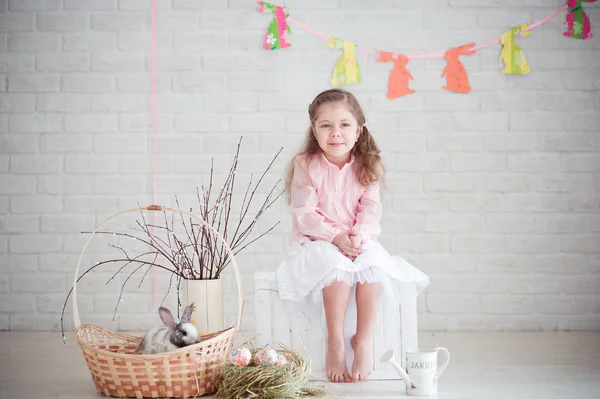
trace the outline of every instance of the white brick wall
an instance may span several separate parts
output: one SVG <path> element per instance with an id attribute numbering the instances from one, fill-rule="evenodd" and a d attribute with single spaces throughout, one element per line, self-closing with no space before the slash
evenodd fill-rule
<path id="1" fill-rule="evenodd" d="M 504 76 L 496 45 L 464 58 L 473 90 L 468 96 L 441 91 L 444 60 L 413 60 L 409 65 L 416 94 L 392 101 L 385 98 L 390 65 L 359 55 L 364 83 L 350 87 L 364 106 L 389 172 L 382 241 L 390 251 L 404 256 L 431 276 L 431 286 L 419 299 L 421 330 L 545 330 L 600 329 L 600 11 L 595 4 L 586 5 L 596 36 L 591 42 L 563 39 L 562 15 L 520 42 L 533 69 L 529 76 Z M 152 201 L 152 162 L 149 0 L 0 0 L 0 329 L 58 330 L 59 313 L 86 236 L 80 234 L 115 212 Z M 281 145 L 285 155 L 268 180 L 281 178 L 284 164 L 298 146 L 307 126 L 306 109 L 313 96 L 327 87 L 338 52 L 327 49 L 320 40 L 292 26 L 291 48 L 267 53 L 260 45 L 270 17 L 257 13 L 254 0 L 158 0 L 158 69 L 159 147 L 157 184 L 159 203 L 174 206 L 174 194 L 185 200 L 183 207 L 193 206 L 196 186 L 206 180 L 212 155 L 222 178 L 240 135 L 245 135 L 239 181 L 260 170 Z M 558 0 L 430 0 L 426 1 L 286 0 L 293 17 L 325 33 L 353 40 L 365 48 L 417 53 L 442 51 L 450 46 L 490 40 L 512 26 L 543 17 L 565 2 Z M 111 322 L 118 284 L 103 284 L 110 275 L 106 270 L 83 282 L 79 302 L 83 320 L 123 329 L 139 329 L 156 322 L 149 283 L 127 293 L 115 322 Z M 282 226 L 238 257 L 243 268 L 245 300 L 252 301 L 253 270 L 274 270 L 283 255 L 290 222 L 283 203 L 267 214 L 259 229 L 281 218 Z M 252 330 L 252 306 L 245 306 L 244 329 Z M 226 303 L 230 321 L 236 311 L 233 302 Z M 232 294 L 233 282 L 228 274 L 225 291 Z M 159 289 L 169 285 L 157 275 Z"/>

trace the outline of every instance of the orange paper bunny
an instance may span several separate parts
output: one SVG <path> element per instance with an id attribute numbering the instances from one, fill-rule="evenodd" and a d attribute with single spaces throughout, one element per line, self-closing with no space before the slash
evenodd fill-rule
<path id="1" fill-rule="evenodd" d="M 414 93 L 414 90 L 409 88 L 409 81 L 414 79 L 413 77 L 406 67 L 406 64 L 410 61 L 407 57 L 401 54 L 397 54 L 383 51 L 378 51 L 379 56 L 378 61 L 381 62 L 387 62 L 394 61 L 394 67 L 389 76 L 387 97 L 391 99 Z"/>
<path id="2" fill-rule="evenodd" d="M 464 55 L 472 55 L 477 51 L 473 48 L 476 43 L 470 43 L 447 51 L 444 56 L 447 61 L 447 65 L 442 74 L 442 78 L 445 75 L 447 83 L 442 89 L 460 93 L 467 93 L 471 91 L 471 87 L 469 85 L 467 72 L 463 65 L 459 60 L 459 56 Z"/>

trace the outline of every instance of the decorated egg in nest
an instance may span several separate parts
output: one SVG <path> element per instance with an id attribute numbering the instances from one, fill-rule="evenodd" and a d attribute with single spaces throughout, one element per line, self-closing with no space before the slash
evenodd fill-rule
<path id="1" fill-rule="evenodd" d="M 274 349 L 270 348 L 265 348 L 258 351 L 254 356 L 254 360 L 256 364 L 261 365 L 275 365 L 279 358 L 278 353 Z"/>
<path id="2" fill-rule="evenodd" d="M 275 364 L 279 366 L 282 366 L 288 364 L 288 362 L 285 356 L 281 354 L 282 355 L 279 355 L 278 359 Z"/>
<path id="3" fill-rule="evenodd" d="M 238 367 L 244 367 L 249 365 L 252 355 L 249 349 L 244 347 L 245 348 L 237 348 L 233 349 L 229 359 L 232 364 Z"/>

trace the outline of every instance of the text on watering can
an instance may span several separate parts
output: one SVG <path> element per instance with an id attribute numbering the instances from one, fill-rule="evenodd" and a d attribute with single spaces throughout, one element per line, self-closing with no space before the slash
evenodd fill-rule
<path id="1" fill-rule="evenodd" d="M 412 361 L 410 367 L 412 369 L 422 369 L 437 368 L 437 362 L 433 361 L 423 362 L 416 362 Z"/>

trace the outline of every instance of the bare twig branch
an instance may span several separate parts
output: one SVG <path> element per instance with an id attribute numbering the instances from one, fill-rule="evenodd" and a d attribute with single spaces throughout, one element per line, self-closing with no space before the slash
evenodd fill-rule
<path id="1" fill-rule="evenodd" d="M 183 233 L 178 235 L 181 227 L 175 221 L 175 211 L 169 219 L 163 210 L 164 227 L 157 223 L 149 224 L 144 215 L 145 208 L 140 207 L 141 220 L 136 220 L 137 228 L 130 229 L 143 236 L 137 236 L 132 233 L 101 231 L 95 234 L 107 234 L 130 238 L 148 246 L 151 249 L 137 256 L 130 257 L 123 245 L 108 245 L 117 250 L 124 256 L 97 263 L 84 272 L 77 280 L 77 283 L 92 270 L 110 263 L 123 263 L 107 282 L 113 281 L 117 275 L 130 265 L 136 266 L 123 282 L 115 310 L 115 316 L 126 284 L 141 268 L 146 267 L 138 286 L 140 287 L 151 268 L 155 267 L 171 272 L 167 296 L 171 289 L 173 278 L 177 279 L 176 287 L 178 295 L 182 279 L 219 279 L 224 268 L 231 262 L 231 257 L 226 250 L 226 246 L 230 247 L 234 256 L 273 230 L 279 223 L 274 224 L 271 228 L 254 238 L 250 239 L 259 219 L 275 202 L 282 195 L 283 191 L 275 196 L 280 180 L 275 184 L 265 197 L 254 217 L 248 223 L 246 220 L 262 182 L 271 169 L 283 148 L 278 151 L 254 184 L 254 174 L 251 173 L 235 225 L 230 227 L 233 200 L 243 135 L 237 144 L 236 151 L 227 176 L 217 195 L 213 196 L 214 179 L 215 175 L 214 159 L 211 159 L 210 180 L 207 186 L 203 184 L 196 191 L 198 206 L 197 216 L 205 223 L 194 222 L 193 218 L 187 220 L 180 213 L 180 222 Z M 71 288 L 64 303 L 61 316 L 61 329 L 64 339 L 64 310 L 74 288 Z M 207 226 L 213 227 L 224 240 L 223 242 Z M 167 267 L 160 264 L 161 256 L 168 263 Z M 179 199 L 175 197 L 177 205 L 180 209 Z M 153 261 L 145 260 L 149 255 Z"/>
<path id="2" fill-rule="evenodd" d="M 100 262 L 92 266 L 87 270 L 78 278 L 77 277 L 76 284 L 86 275 L 94 269 L 103 265 L 104 264 L 119 262 L 124 262 L 130 259 L 115 259 L 111 260 Z M 61 329 L 63 340 L 65 339 L 64 334 L 64 313 L 68 300 L 72 293 L 73 288 L 72 286 L 66 298 L 62 308 L 61 319 Z M 175 271 L 163 266 L 154 264 L 156 265 L 152 265 L 152 266 L 160 268 L 170 272 L 179 276 L 179 274 Z M 140 263 L 150 264 L 150 262 L 136 261 Z"/>

